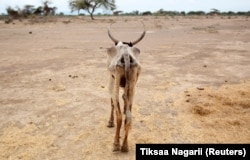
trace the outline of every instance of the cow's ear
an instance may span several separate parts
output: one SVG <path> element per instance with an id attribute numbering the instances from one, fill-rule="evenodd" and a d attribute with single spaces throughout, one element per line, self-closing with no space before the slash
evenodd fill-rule
<path id="1" fill-rule="evenodd" d="M 137 47 L 132 47 L 132 51 L 133 53 L 136 57 L 139 56 L 140 52 L 140 49 L 136 48 Z"/>
<path id="2" fill-rule="evenodd" d="M 107 53 L 110 57 L 114 57 L 116 55 L 117 51 L 115 47 L 110 47 L 112 48 L 107 48 Z"/>

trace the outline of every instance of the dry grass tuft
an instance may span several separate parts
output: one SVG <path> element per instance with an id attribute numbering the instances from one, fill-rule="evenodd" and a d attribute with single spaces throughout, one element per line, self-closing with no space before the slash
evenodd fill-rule
<path id="1" fill-rule="evenodd" d="M 190 127 L 186 127 L 186 132 L 190 131 L 197 136 L 201 138 L 195 140 L 197 141 L 209 143 L 241 143 L 250 141 L 249 133 L 250 129 L 250 81 L 237 84 L 227 84 L 217 88 L 215 87 L 203 87 L 203 91 L 197 88 L 194 88 L 184 92 L 185 94 L 180 106 L 187 106 L 185 114 L 182 118 L 184 124 Z M 189 119 L 193 119 L 194 117 L 195 121 L 186 121 Z M 197 126 L 198 128 L 193 128 L 192 125 Z M 201 126 L 202 131 L 198 129 Z"/>

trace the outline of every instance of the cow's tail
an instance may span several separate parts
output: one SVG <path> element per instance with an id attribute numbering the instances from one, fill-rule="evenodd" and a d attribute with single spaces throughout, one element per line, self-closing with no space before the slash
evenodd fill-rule
<path id="1" fill-rule="evenodd" d="M 124 90 L 124 100 L 126 101 L 125 105 L 126 103 L 126 110 L 124 111 L 125 113 L 126 120 L 125 129 L 127 133 L 131 125 L 131 113 L 129 103 L 129 99 L 130 99 L 129 95 L 130 85 L 129 87 L 130 83 L 130 76 L 129 78 L 130 74 L 129 75 L 130 71 L 130 58 L 132 58 L 128 55 L 130 54 L 124 54 L 124 55 L 123 59 L 124 57 L 125 67 L 125 76 L 126 82 Z"/>

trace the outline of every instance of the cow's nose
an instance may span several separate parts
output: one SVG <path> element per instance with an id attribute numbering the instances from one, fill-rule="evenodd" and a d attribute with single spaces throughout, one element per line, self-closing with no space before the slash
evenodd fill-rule
<path id="1" fill-rule="evenodd" d="M 120 61 L 123 65 L 125 62 L 124 57 L 123 56 L 120 60 Z"/>
<path id="2" fill-rule="evenodd" d="M 124 57 L 122 57 L 118 60 L 117 65 L 118 66 L 123 68 L 125 65 L 125 61 Z"/>
<path id="3" fill-rule="evenodd" d="M 129 62 L 132 63 L 135 61 L 133 59 L 130 55 L 129 57 Z M 120 61 L 123 65 L 125 62 L 124 58 L 123 56 L 120 60 Z"/>

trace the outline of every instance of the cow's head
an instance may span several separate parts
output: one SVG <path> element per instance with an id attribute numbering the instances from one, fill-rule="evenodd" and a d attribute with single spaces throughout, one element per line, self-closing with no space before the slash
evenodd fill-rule
<path id="1" fill-rule="evenodd" d="M 108 29 L 108 34 L 110 38 L 115 44 L 116 45 L 112 47 L 107 49 L 108 57 L 108 68 L 110 68 L 110 69 L 116 66 L 124 67 L 125 65 L 125 59 L 126 57 L 129 59 L 130 67 L 133 67 L 139 65 L 138 57 L 140 53 L 140 51 L 138 48 L 134 47 L 134 45 L 140 42 L 144 37 L 146 33 L 145 29 L 145 25 L 144 27 L 144 30 L 138 39 L 134 41 L 130 42 L 126 42 L 120 41 L 115 38 L 112 35 L 110 31 L 110 29 Z"/>

